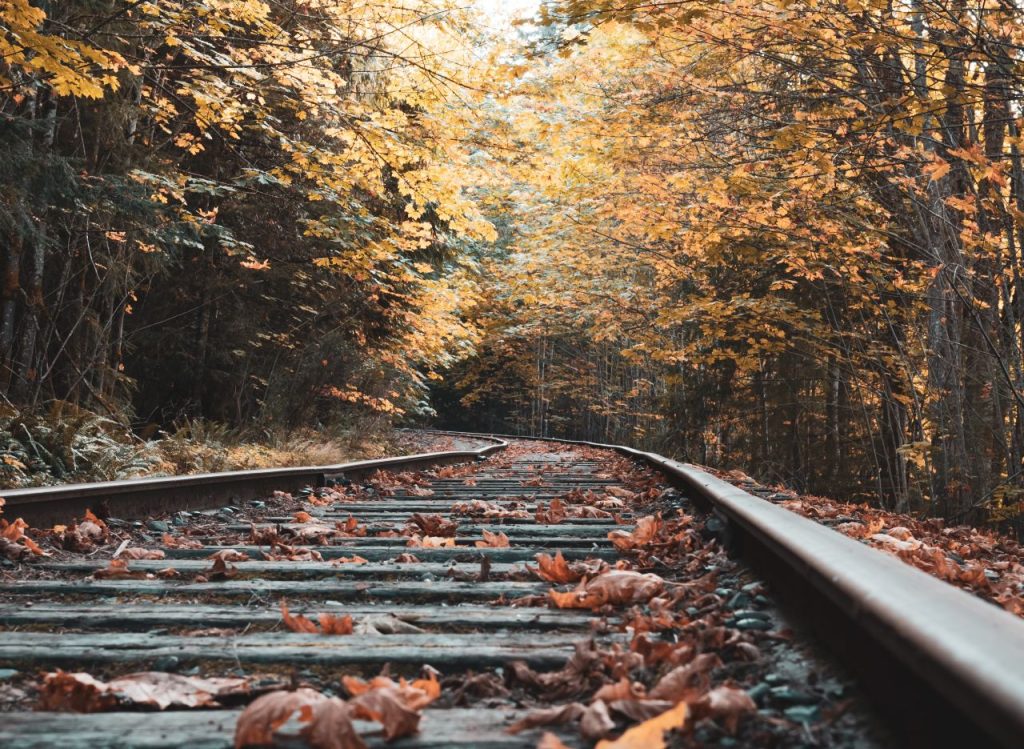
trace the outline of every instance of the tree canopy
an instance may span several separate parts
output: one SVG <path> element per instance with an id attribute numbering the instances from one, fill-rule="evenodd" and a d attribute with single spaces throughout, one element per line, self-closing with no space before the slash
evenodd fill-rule
<path id="1" fill-rule="evenodd" d="M 159 424 L 193 413 L 232 422 L 311 420 L 364 411 L 408 417 L 437 410 L 440 423 L 650 445 L 704 463 L 734 465 L 797 488 L 871 499 L 895 507 L 965 518 L 983 505 L 1000 518 L 1017 512 L 1024 464 L 1024 169 L 1021 152 L 1024 23 L 1017 5 L 1000 0 L 648 2 L 548 0 L 522 25 L 494 31 L 480 9 L 442 0 L 403 3 L 227 0 L 0 0 L 0 243 L 4 247 L 0 388 L 16 404 L 62 399 Z"/>

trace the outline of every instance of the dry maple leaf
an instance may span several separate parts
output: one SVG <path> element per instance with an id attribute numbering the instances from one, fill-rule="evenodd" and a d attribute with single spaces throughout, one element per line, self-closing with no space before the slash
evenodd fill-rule
<path id="1" fill-rule="evenodd" d="M 318 702 L 312 705 L 309 723 L 301 729 L 300 734 L 313 749 L 365 749 L 366 745 L 356 731 L 352 723 L 353 707 L 336 696 Z"/>
<path id="2" fill-rule="evenodd" d="M 305 511 L 296 511 L 293 516 L 293 522 L 298 523 L 308 523 L 313 521 L 313 517 L 309 513 Z"/>
<path id="3" fill-rule="evenodd" d="M 603 685 L 593 696 L 593 701 L 602 700 L 607 703 L 611 703 L 620 700 L 633 700 L 646 698 L 646 691 L 644 685 L 640 682 L 635 682 L 629 679 L 628 676 L 623 676 L 617 683 Z"/>
<path id="4" fill-rule="evenodd" d="M 629 570 L 610 570 L 599 575 L 589 582 L 583 580 L 575 590 L 569 592 L 549 591 L 548 595 L 557 608 L 588 608 L 593 609 L 607 604 L 618 605 L 627 605 L 645 602 L 664 591 L 664 580 L 658 576 L 651 573 L 641 573 Z"/>
<path id="5" fill-rule="evenodd" d="M 621 737 L 613 741 L 605 740 L 598 742 L 595 749 L 664 749 L 667 745 L 664 738 L 666 732 L 673 729 L 680 729 L 685 726 L 689 711 L 687 704 L 682 702 L 663 713 L 627 730 Z"/>
<path id="6" fill-rule="evenodd" d="M 595 700 L 586 709 L 580 718 L 580 732 L 586 739 L 593 740 L 603 738 L 616 729 L 615 721 L 610 716 L 607 705 L 601 700 Z"/>
<path id="7" fill-rule="evenodd" d="M 606 493 L 616 498 L 624 500 L 631 500 L 637 498 L 637 493 L 621 487 L 613 486 L 608 486 L 603 489 Z"/>
<path id="8" fill-rule="evenodd" d="M 550 732 L 544 732 L 540 738 L 536 746 L 536 749 L 569 749 L 569 747 L 565 744 L 554 734 Z"/>
<path id="9" fill-rule="evenodd" d="M 552 500 L 549 508 L 545 509 L 544 504 L 539 502 L 535 514 L 535 519 L 538 524 L 558 524 L 564 521 L 567 517 L 563 503 L 560 499 L 556 498 Z"/>
<path id="10" fill-rule="evenodd" d="M 120 557 L 131 560 L 157 560 L 165 558 L 165 552 L 161 550 L 154 550 L 137 547 L 128 547 L 121 552 Z"/>
<path id="11" fill-rule="evenodd" d="M 95 570 L 92 574 L 93 579 L 141 579 L 146 577 L 147 573 L 140 571 L 136 571 L 130 570 L 128 560 L 124 559 L 112 559 L 106 568 Z"/>
<path id="12" fill-rule="evenodd" d="M 426 536 L 420 536 L 414 533 L 407 541 L 407 547 L 416 548 L 437 548 L 456 547 L 455 538 L 450 538 Z"/>
<path id="13" fill-rule="evenodd" d="M 248 561 L 249 557 L 247 553 L 239 551 L 235 549 L 223 549 L 211 554 L 207 558 L 214 561 L 231 562 L 239 562 Z"/>
<path id="14" fill-rule="evenodd" d="M 46 674 L 40 693 L 41 705 L 45 710 L 68 710 L 76 712 L 96 712 L 109 710 L 126 705 L 155 707 L 162 710 L 171 707 L 218 707 L 222 698 L 251 694 L 252 678 L 206 678 L 159 672 L 143 672 L 122 676 L 105 683 L 85 673 L 58 672 Z"/>
<path id="15" fill-rule="evenodd" d="M 553 559 L 549 554 L 541 553 L 534 556 L 539 565 L 537 569 L 529 568 L 540 578 L 551 583 L 562 584 L 580 581 L 582 574 L 572 571 L 559 549 Z"/>
<path id="16" fill-rule="evenodd" d="M 291 615 L 285 602 L 282 598 L 280 606 L 283 622 L 291 631 L 299 633 L 339 635 L 347 635 L 353 633 L 353 621 L 350 615 L 340 617 L 330 614 L 322 613 L 317 616 L 320 626 L 303 615 Z"/>
<path id="17" fill-rule="evenodd" d="M 369 690 L 352 698 L 349 702 L 355 717 L 364 718 L 378 722 L 382 725 L 387 741 L 417 733 L 421 715 L 417 709 L 410 707 L 404 698 L 399 686 L 386 686 Z"/>
<path id="18" fill-rule="evenodd" d="M 410 516 L 408 523 L 419 529 L 419 532 L 426 536 L 453 537 L 457 534 L 458 527 L 458 523 L 444 518 L 438 514 L 429 514 L 415 513 Z"/>
<path id="19" fill-rule="evenodd" d="M 506 733 L 513 734 L 544 725 L 562 724 L 579 720 L 586 710 L 586 706 L 578 702 L 574 702 L 564 705 L 558 705 L 533 711 L 506 728 Z"/>
<path id="20" fill-rule="evenodd" d="M 649 692 L 650 699 L 666 700 L 674 702 L 695 700 L 705 692 L 710 671 L 722 665 L 721 661 L 718 656 L 712 653 L 701 653 L 690 662 L 674 669 L 665 674 Z"/>
<path id="21" fill-rule="evenodd" d="M 740 718 L 745 714 L 757 711 L 757 705 L 745 690 L 726 686 L 721 686 L 712 690 L 699 699 L 690 704 L 694 719 L 709 717 L 716 719 L 721 719 L 723 726 L 730 735 L 735 735 Z"/>
<path id="22" fill-rule="evenodd" d="M 331 563 L 332 565 L 351 564 L 363 564 L 368 563 L 369 560 L 358 555 L 354 555 L 350 557 L 344 557 L 344 556 L 335 558 Z"/>
<path id="23" fill-rule="evenodd" d="M 395 682 L 389 677 L 383 675 L 375 677 L 368 682 L 356 677 L 342 676 L 342 682 L 349 694 L 357 697 L 375 689 L 392 688 L 400 694 L 405 705 L 413 710 L 420 710 L 439 698 L 441 693 L 441 685 L 432 671 L 427 678 L 417 679 L 410 682 L 400 677 L 399 682 Z"/>
<path id="24" fill-rule="evenodd" d="M 165 532 L 162 536 L 162 543 L 169 548 L 176 548 L 195 549 L 202 548 L 203 544 L 193 539 L 179 538 Z"/>
<path id="25" fill-rule="evenodd" d="M 482 533 L 484 541 L 475 541 L 476 548 L 506 548 L 510 547 L 510 542 L 508 536 L 502 532 L 493 533 L 483 528 Z"/>
<path id="26" fill-rule="evenodd" d="M 631 532 L 616 530 L 608 533 L 608 537 L 618 550 L 632 550 L 651 543 L 655 540 L 662 526 L 660 515 L 642 517 L 637 523 L 636 528 Z"/>
<path id="27" fill-rule="evenodd" d="M 250 746 L 265 746 L 273 743 L 274 732 L 291 718 L 294 713 L 300 712 L 299 721 L 308 722 L 313 718 L 313 706 L 327 699 L 317 691 L 307 688 L 300 688 L 294 691 L 275 691 L 259 697 L 246 707 L 237 720 L 234 741 L 235 749 Z"/>
<path id="28" fill-rule="evenodd" d="M 403 553 L 396 556 L 394 560 L 395 563 L 419 563 L 420 561 L 415 555 L 408 553 Z"/>

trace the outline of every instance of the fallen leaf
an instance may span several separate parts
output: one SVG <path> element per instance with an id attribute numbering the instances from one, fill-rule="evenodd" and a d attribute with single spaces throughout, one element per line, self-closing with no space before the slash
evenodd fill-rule
<path id="1" fill-rule="evenodd" d="M 77 712 L 100 712 L 128 705 L 155 707 L 162 710 L 172 706 L 178 708 L 219 707 L 223 698 L 249 695 L 252 691 L 253 678 L 201 678 L 161 672 L 143 672 L 122 676 L 105 683 L 86 673 L 57 672 L 46 674 L 40 693 L 42 708 L 46 710 L 67 710 Z"/>
<path id="2" fill-rule="evenodd" d="M 649 692 L 648 696 L 652 699 L 667 700 L 673 702 L 686 701 L 695 699 L 704 693 L 709 672 L 723 664 L 718 656 L 712 653 L 701 653 L 690 662 L 674 669 L 665 674 Z"/>
<path id="3" fill-rule="evenodd" d="M 347 635 L 353 633 L 353 621 L 351 615 L 338 616 L 326 613 L 317 614 L 318 625 L 303 615 L 291 615 L 287 607 L 286 600 L 282 600 L 280 606 L 283 622 L 292 632 L 331 635 Z"/>
<path id="4" fill-rule="evenodd" d="M 161 550 L 157 550 L 145 549 L 137 547 L 128 547 L 121 552 L 120 557 L 127 559 L 138 560 L 157 560 L 165 558 L 165 552 Z"/>
<path id="5" fill-rule="evenodd" d="M 458 523 L 454 521 L 445 519 L 440 514 L 429 514 L 415 513 L 410 516 L 408 523 L 418 527 L 420 533 L 425 536 L 452 537 L 456 535 L 458 527 Z"/>
<path id="6" fill-rule="evenodd" d="M 535 749 L 569 749 L 569 747 L 565 744 L 554 734 L 550 732 L 544 732 L 539 740 Z"/>
<path id="7" fill-rule="evenodd" d="M 640 682 L 635 682 L 624 675 L 619 681 L 613 684 L 607 684 L 601 687 L 593 696 L 593 700 L 602 700 L 609 703 L 619 700 L 630 700 L 643 699 L 645 696 L 645 686 Z"/>
<path id="8" fill-rule="evenodd" d="M 451 538 L 427 536 L 420 536 L 414 533 L 408 540 L 406 545 L 411 548 L 443 548 L 456 546 L 455 538 Z"/>
<path id="9" fill-rule="evenodd" d="M 350 564 L 363 564 L 368 563 L 368 560 L 358 555 L 354 555 L 350 557 L 339 557 L 334 559 L 331 563 L 333 565 Z"/>
<path id="10" fill-rule="evenodd" d="M 582 581 L 576 589 L 569 592 L 549 591 L 549 596 L 557 608 L 586 608 L 593 609 L 607 604 L 618 605 L 627 605 L 645 602 L 664 591 L 664 580 L 658 576 L 651 573 L 641 573 L 629 570 L 610 570 L 599 575 L 589 582 Z"/>
<path id="11" fill-rule="evenodd" d="M 574 702 L 564 705 L 560 705 L 533 711 L 507 728 L 506 733 L 514 734 L 543 725 L 560 724 L 579 720 L 586 710 L 585 706 L 578 702 Z"/>
<path id="12" fill-rule="evenodd" d="M 333 697 L 319 701 L 312 705 L 309 724 L 301 729 L 300 734 L 310 746 L 316 749 L 365 749 L 366 745 L 356 731 L 352 723 L 353 707 L 339 698 Z"/>
<path id="13" fill-rule="evenodd" d="M 475 542 L 476 547 L 481 548 L 506 548 L 510 547 L 509 538 L 503 532 L 493 533 L 483 528 L 482 533 L 484 540 Z"/>
<path id="14" fill-rule="evenodd" d="M 327 699 L 317 691 L 307 688 L 300 688 L 294 691 L 276 691 L 259 697 L 246 707 L 237 720 L 234 741 L 235 749 L 240 749 L 247 746 L 263 746 L 272 744 L 275 731 L 289 720 L 295 712 L 300 712 L 299 721 L 308 722 L 313 719 L 313 706 Z"/>
<path id="15" fill-rule="evenodd" d="M 400 688 L 393 686 L 387 686 L 366 691 L 350 700 L 348 704 L 352 707 L 354 716 L 379 722 L 383 727 L 386 739 L 391 740 L 416 733 L 419 727 L 420 715 L 417 709 L 409 706 L 404 698 Z"/>
<path id="16" fill-rule="evenodd" d="M 595 749 L 664 749 L 667 745 L 664 739 L 664 734 L 670 730 L 683 728 L 686 723 L 689 710 L 686 702 L 681 702 L 673 708 L 663 713 L 627 730 L 621 737 L 613 741 L 605 740 L 598 742 Z"/>
<path id="17" fill-rule="evenodd" d="M 313 521 L 313 517 L 309 513 L 305 511 L 299 511 L 294 513 L 293 518 L 293 522 L 298 523 L 308 523 Z"/>
<path id="18" fill-rule="evenodd" d="M 543 553 L 537 554 L 535 558 L 538 564 L 538 569 L 529 568 L 539 577 L 549 582 L 560 584 L 575 582 L 579 581 L 582 575 L 571 570 L 559 549 L 553 559 L 550 555 Z"/>
<path id="19" fill-rule="evenodd" d="M 745 714 L 757 711 L 757 705 L 745 690 L 726 686 L 722 686 L 711 690 L 698 700 L 691 703 L 692 713 L 695 719 L 710 717 L 716 719 L 721 719 L 723 727 L 731 735 L 735 735 L 740 718 Z"/>
<path id="20" fill-rule="evenodd" d="M 142 579 L 146 577 L 146 573 L 142 571 L 136 571 L 130 570 L 128 560 L 124 559 L 111 559 L 106 568 L 95 570 L 92 574 L 93 579 Z"/>
<path id="21" fill-rule="evenodd" d="M 609 531 L 608 537 L 616 548 L 623 551 L 632 550 L 650 543 L 655 540 L 662 526 L 661 517 L 657 516 L 644 516 L 637 523 L 635 529 L 631 532 L 620 530 Z"/>
<path id="22" fill-rule="evenodd" d="M 235 549 L 223 549 L 211 554 L 207 558 L 214 561 L 231 562 L 239 562 L 248 561 L 249 557 L 247 553 L 239 551 Z"/>
<path id="23" fill-rule="evenodd" d="M 580 733 L 589 740 L 595 740 L 606 736 L 615 729 L 615 722 L 610 716 L 607 705 L 601 700 L 595 700 L 584 712 L 580 718 Z"/>

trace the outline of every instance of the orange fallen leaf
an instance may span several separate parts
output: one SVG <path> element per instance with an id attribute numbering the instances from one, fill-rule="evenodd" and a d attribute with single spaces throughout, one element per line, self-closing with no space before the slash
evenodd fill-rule
<path id="1" fill-rule="evenodd" d="M 722 665 L 722 661 L 713 653 L 701 653 L 688 663 L 677 667 L 665 674 L 649 692 L 649 697 L 653 699 L 668 700 L 674 702 L 694 699 L 704 693 L 709 672 L 715 668 Z"/>
<path id="2" fill-rule="evenodd" d="M 691 704 L 692 711 L 694 718 L 710 717 L 716 719 L 720 719 L 726 731 L 731 735 L 735 735 L 740 718 L 745 714 L 757 711 L 757 705 L 745 690 L 726 686 L 721 686 L 710 691 L 705 695 Z"/>
<path id="3" fill-rule="evenodd" d="M 211 554 L 207 558 L 215 561 L 230 562 L 241 562 L 249 560 L 248 554 L 234 549 L 223 549 Z"/>
<path id="4" fill-rule="evenodd" d="M 354 555 L 350 557 L 339 557 L 331 561 L 331 565 L 337 565 L 349 563 L 356 564 L 361 564 L 368 563 L 368 560 L 358 555 Z"/>
<path id="5" fill-rule="evenodd" d="M 282 600 L 280 606 L 283 622 L 291 631 L 301 633 L 333 635 L 347 635 L 353 633 L 353 621 L 351 615 L 338 616 L 321 612 L 317 617 L 320 627 L 313 621 L 301 614 L 293 615 L 289 612 L 286 601 Z"/>
<path id="6" fill-rule="evenodd" d="M 307 512 L 303 511 L 299 511 L 294 513 L 293 517 L 293 521 L 297 523 L 304 523 L 313 522 L 313 517 Z"/>
<path id="7" fill-rule="evenodd" d="M 593 696 L 593 700 L 602 700 L 609 703 L 619 700 L 627 700 L 644 699 L 646 691 L 644 685 L 640 682 L 634 682 L 624 675 L 619 681 L 613 684 L 607 684 L 601 687 Z"/>
<path id="8" fill-rule="evenodd" d="M 145 672 L 126 675 L 105 683 L 86 673 L 71 673 L 58 671 L 46 675 L 40 691 L 41 706 L 47 710 L 68 710 L 76 712 L 99 712 L 129 705 L 155 707 L 162 710 L 171 707 L 217 707 L 221 698 L 250 694 L 252 690 L 250 678 L 206 678 L 159 672 Z"/>
<path id="9" fill-rule="evenodd" d="M 128 547 L 121 552 L 120 557 L 132 560 L 158 560 L 165 558 L 165 552 L 158 550 L 145 549 L 138 547 Z"/>
<path id="10" fill-rule="evenodd" d="M 638 521 L 634 530 L 630 532 L 620 530 L 610 531 L 607 536 L 619 550 L 632 550 L 654 541 L 662 526 L 662 522 L 659 515 L 643 517 Z"/>
<path id="11" fill-rule="evenodd" d="M 407 547 L 416 548 L 439 548 L 456 547 L 455 538 L 424 536 L 421 537 L 417 534 L 413 534 L 406 543 Z"/>
<path id="12" fill-rule="evenodd" d="M 240 749 L 247 746 L 263 746 L 273 744 L 274 732 L 291 718 L 294 713 L 299 712 L 299 721 L 308 722 L 313 719 L 313 706 L 328 699 L 314 689 L 300 688 L 292 692 L 278 691 L 261 696 L 247 706 L 239 716 L 236 726 L 234 741 L 235 749 Z"/>
<path id="13" fill-rule="evenodd" d="M 664 580 L 658 576 L 651 573 L 641 573 L 629 570 L 619 570 L 613 569 L 599 575 L 590 581 L 583 580 L 575 590 L 567 592 L 549 591 L 549 596 L 557 608 L 597 608 L 606 604 L 619 605 L 627 605 L 645 602 L 664 591 Z"/>
<path id="14" fill-rule="evenodd" d="M 128 560 L 124 559 L 112 559 L 106 568 L 95 570 L 92 574 L 93 579 L 138 579 L 146 577 L 146 573 L 142 571 L 136 571 L 130 570 Z"/>
<path id="15" fill-rule="evenodd" d="M 483 528 L 482 533 L 484 540 L 475 542 L 476 547 L 481 548 L 506 548 L 510 547 L 509 538 L 503 532 L 493 533 Z"/>
<path id="16" fill-rule="evenodd" d="M 661 714 L 627 730 L 621 737 L 615 740 L 603 740 L 598 742 L 595 749 L 664 749 L 667 745 L 663 736 L 668 730 L 684 728 L 690 710 L 685 702 L 681 702 L 673 708 Z"/>
<path id="17" fill-rule="evenodd" d="M 549 554 L 539 553 L 535 557 L 539 567 L 534 572 L 542 579 L 552 583 L 561 584 L 579 581 L 582 575 L 571 570 L 559 549 L 553 559 Z"/>

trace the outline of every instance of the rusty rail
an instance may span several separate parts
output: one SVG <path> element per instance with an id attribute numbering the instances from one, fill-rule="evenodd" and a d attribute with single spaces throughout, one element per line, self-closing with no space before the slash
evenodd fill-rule
<path id="1" fill-rule="evenodd" d="M 481 448 L 438 452 L 329 465 L 249 470 L 87 483 L 5 490 L 0 491 L 6 502 L 5 514 L 11 517 L 21 517 L 30 524 L 40 526 L 66 521 L 90 508 L 100 507 L 109 514 L 127 518 L 136 518 L 171 510 L 203 509 L 246 500 L 278 490 L 289 492 L 308 486 L 322 487 L 330 480 L 342 477 L 358 478 L 378 470 L 401 470 L 450 464 L 483 458 L 508 446 L 503 439 L 475 435 L 473 439 L 493 442 Z"/>
<path id="2" fill-rule="evenodd" d="M 863 682 L 881 710 L 913 745 L 1020 747 L 1024 741 L 1024 620 L 892 557 L 742 490 L 690 464 L 624 446 L 551 438 L 541 440 L 614 450 L 663 472 L 675 485 L 726 521 L 731 544 L 776 584 L 800 617 Z M 535 439 L 491 434 L 501 438 Z M 473 433 L 444 432 L 469 437 Z"/>

